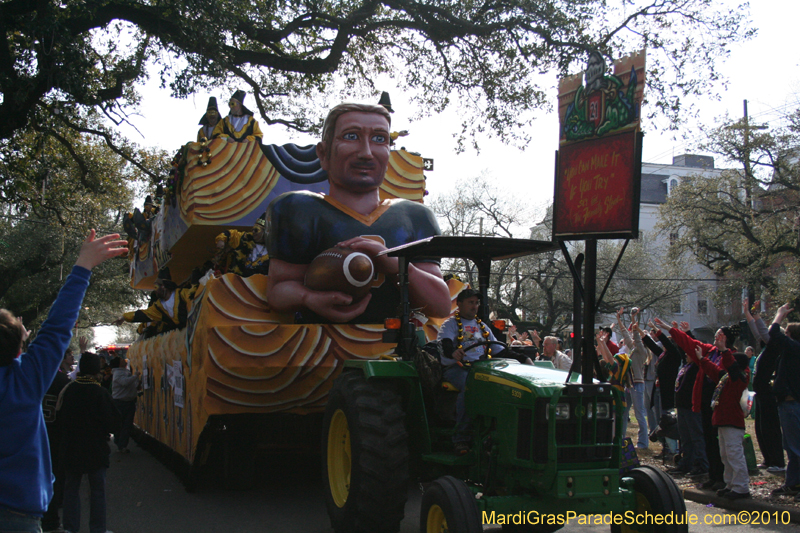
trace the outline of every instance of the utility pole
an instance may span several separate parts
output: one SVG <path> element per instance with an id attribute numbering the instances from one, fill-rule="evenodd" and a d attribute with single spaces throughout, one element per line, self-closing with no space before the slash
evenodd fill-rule
<path id="1" fill-rule="evenodd" d="M 752 172 L 750 164 L 749 124 L 748 109 L 748 101 L 745 99 L 743 103 L 744 143 L 744 159 L 745 181 L 745 186 L 746 200 L 748 207 L 752 208 L 751 197 L 752 192 L 751 187 Z"/>
<path id="2" fill-rule="evenodd" d="M 749 217 L 752 224 L 754 221 L 754 210 L 755 206 L 753 196 L 753 189 L 756 185 L 751 166 L 750 157 L 750 131 L 751 127 L 749 123 L 748 108 L 748 102 L 745 98 L 743 101 L 743 124 L 744 128 L 743 135 L 743 147 L 745 180 L 745 201 L 747 209 L 750 211 Z M 748 298 L 751 305 L 755 300 L 755 291 L 753 287 L 748 287 Z M 766 126 L 755 126 L 751 128 L 759 130 L 767 129 Z"/>

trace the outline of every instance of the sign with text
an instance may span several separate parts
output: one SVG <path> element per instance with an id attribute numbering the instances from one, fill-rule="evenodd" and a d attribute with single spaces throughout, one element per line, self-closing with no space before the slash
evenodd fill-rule
<path id="1" fill-rule="evenodd" d="M 641 134 L 635 130 L 563 145 L 559 151 L 554 200 L 554 237 L 561 239 L 594 237 L 621 238 L 636 238 L 638 234 L 639 201 L 641 168 Z"/>
<path id="2" fill-rule="evenodd" d="M 559 107 L 560 129 L 555 186 L 553 232 L 554 238 L 562 240 L 637 238 L 641 171 L 641 145 L 640 120 L 645 78 L 646 52 L 641 51 L 614 61 L 611 71 L 607 68 L 606 57 L 595 50 L 589 54 L 586 70 L 580 75 L 563 78 L 559 84 Z"/>

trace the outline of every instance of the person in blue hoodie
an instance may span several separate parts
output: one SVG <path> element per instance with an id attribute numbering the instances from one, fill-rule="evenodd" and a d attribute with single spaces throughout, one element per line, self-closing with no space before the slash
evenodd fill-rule
<path id="1" fill-rule="evenodd" d="M 95 231 L 91 230 L 80 251 L 77 261 L 60 292 L 38 334 L 25 353 L 21 353 L 26 332 L 19 319 L 5 309 L 0 309 L 0 427 L 4 436 L 0 439 L 0 532 L 41 532 L 40 521 L 53 495 L 53 478 L 48 438 L 42 408 L 43 398 L 55 376 L 68 345 L 93 268 L 107 259 L 127 253 L 126 242 L 114 234 L 95 239 Z"/>

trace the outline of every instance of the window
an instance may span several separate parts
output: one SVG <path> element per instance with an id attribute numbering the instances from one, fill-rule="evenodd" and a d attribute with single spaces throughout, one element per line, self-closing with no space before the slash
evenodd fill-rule
<path id="1" fill-rule="evenodd" d="M 669 241 L 670 245 L 673 245 L 678 241 L 679 235 L 677 232 L 671 232 L 669 235 Z"/>
<path id="2" fill-rule="evenodd" d="M 670 177 L 667 181 L 667 192 L 668 196 L 672 194 L 674 190 L 679 184 L 679 179 L 675 177 Z"/>
<path id="3" fill-rule="evenodd" d="M 679 315 L 683 313 L 682 308 L 682 303 L 681 299 L 677 299 L 672 302 L 671 311 L 672 315 Z"/>
<path id="4" fill-rule="evenodd" d="M 708 315 L 708 304 L 707 291 L 706 287 L 698 287 L 697 298 L 697 311 L 699 315 Z"/>

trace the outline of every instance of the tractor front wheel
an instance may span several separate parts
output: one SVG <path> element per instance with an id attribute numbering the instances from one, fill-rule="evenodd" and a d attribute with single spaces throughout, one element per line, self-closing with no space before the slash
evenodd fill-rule
<path id="1" fill-rule="evenodd" d="M 479 533 L 483 530 L 474 495 L 463 482 L 451 476 L 443 476 L 432 483 L 425 492 L 422 499 L 422 508 L 420 518 L 420 533 Z"/>
<path id="2" fill-rule="evenodd" d="M 672 478 L 659 469 L 649 466 L 641 466 L 627 473 L 626 477 L 633 477 L 636 502 L 634 511 L 635 519 L 642 518 L 640 525 L 635 523 L 629 524 L 623 523 L 619 525 L 612 524 L 611 533 L 630 533 L 634 532 L 655 533 L 688 533 L 688 527 L 686 520 L 686 506 L 679 489 Z M 672 514 L 672 524 L 655 524 L 651 521 L 653 516 L 665 517 Z M 646 512 L 651 520 L 644 520 Z"/>
<path id="3" fill-rule="evenodd" d="M 332 526 L 337 533 L 396 533 L 403 518 L 409 480 L 409 458 L 408 441 L 401 399 L 390 383 L 369 381 L 357 372 L 346 371 L 336 380 L 330 393 L 325 413 L 322 445 L 323 477 L 327 482 L 326 503 Z"/>

